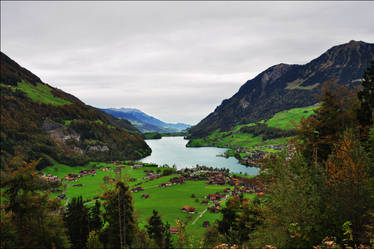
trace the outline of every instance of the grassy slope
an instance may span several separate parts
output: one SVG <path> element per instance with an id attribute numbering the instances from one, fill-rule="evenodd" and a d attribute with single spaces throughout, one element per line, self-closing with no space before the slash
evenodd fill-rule
<path id="1" fill-rule="evenodd" d="M 274 127 L 286 130 L 293 129 L 299 124 L 302 119 L 307 117 L 313 114 L 315 108 L 319 106 L 315 105 L 311 106 L 302 108 L 296 108 L 280 112 L 276 114 L 270 119 L 266 122 L 269 127 Z"/>
<path id="2" fill-rule="evenodd" d="M 204 138 L 194 139 L 190 140 L 188 146 L 192 147 L 213 146 L 230 148 L 241 147 L 251 148 L 260 146 L 269 145 L 286 144 L 289 138 L 282 138 L 267 140 L 264 141 L 260 136 L 254 137 L 250 134 L 240 133 L 240 129 L 245 126 L 251 126 L 256 125 L 253 123 L 248 123 L 250 124 L 238 125 L 230 131 L 224 132 L 216 131 Z M 302 108 L 296 108 L 285 111 L 280 112 L 276 114 L 270 119 L 266 121 L 262 121 L 259 123 L 266 123 L 270 127 L 274 127 L 286 130 L 294 129 L 296 125 L 300 123 L 301 119 L 309 116 L 313 114 L 313 110 L 318 106 L 316 105 Z M 261 150 L 268 151 L 272 151 L 272 149 L 266 148 L 255 148 Z"/>
<path id="3" fill-rule="evenodd" d="M 145 182 L 140 186 L 145 190 L 137 193 L 132 193 L 136 212 L 140 226 L 142 227 L 146 224 L 147 220 L 152 214 L 153 209 L 157 210 L 162 216 L 163 221 L 175 226 L 177 218 L 188 222 L 187 228 L 187 232 L 191 237 L 193 241 L 199 240 L 206 229 L 202 227 L 203 221 L 209 221 L 211 224 L 222 215 L 220 213 L 214 214 L 207 212 L 194 224 L 192 225 L 193 220 L 208 206 L 200 203 L 205 195 L 221 191 L 230 185 L 219 186 L 211 185 L 206 185 L 204 181 L 188 181 L 184 184 L 163 188 L 158 187 L 159 184 L 168 182 L 169 179 L 178 175 L 165 176 L 148 182 L 140 178 L 146 176 L 143 169 L 151 169 L 155 171 L 158 169 L 152 167 L 132 170 L 130 166 L 126 166 L 124 175 L 128 178 L 135 178 L 136 182 L 129 182 L 130 187 L 140 182 Z M 109 184 L 105 185 L 103 181 L 104 176 L 116 178 L 115 174 L 112 169 L 109 173 L 98 169 L 96 176 L 86 176 L 77 180 L 76 182 L 70 182 L 64 181 L 67 185 L 65 193 L 69 198 L 75 197 L 82 195 L 84 200 L 90 200 L 101 194 L 107 189 L 114 187 Z M 72 167 L 64 165 L 57 165 L 43 169 L 43 173 L 55 175 L 61 177 L 69 173 L 78 173 L 82 170 L 91 168 L 94 164 L 113 168 L 117 167 L 111 164 L 99 163 L 90 163 L 85 166 Z M 183 213 L 180 209 L 184 206 L 193 206 L 197 209 L 195 214 Z M 149 194 L 149 199 L 141 199 L 142 194 Z M 72 187 L 76 184 L 83 184 L 83 187 Z M 88 202 L 87 205 L 91 206 L 94 202 Z M 195 194 L 196 198 L 191 198 L 191 194 Z M 252 198 L 255 195 L 245 195 Z M 52 194 L 52 198 L 59 194 Z M 164 168 L 158 168 L 162 171 Z M 199 200 L 197 203 L 195 199 Z"/>
<path id="4" fill-rule="evenodd" d="M 46 85 L 38 83 L 37 84 L 36 86 L 24 81 L 22 81 L 18 83 L 19 84 L 15 88 L 22 91 L 26 93 L 28 97 L 30 97 L 32 100 L 41 102 L 41 103 L 57 105 L 71 104 L 69 101 L 56 97 L 51 93 L 52 89 Z"/>

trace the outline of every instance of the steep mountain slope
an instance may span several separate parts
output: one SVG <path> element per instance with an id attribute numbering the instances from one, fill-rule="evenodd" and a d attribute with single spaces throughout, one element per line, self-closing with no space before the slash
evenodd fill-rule
<path id="1" fill-rule="evenodd" d="M 84 163 L 91 160 L 137 159 L 148 155 L 151 151 L 139 131 L 126 120 L 121 120 L 90 106 L 86 105 L 77 98 L 42 82 L 40 78 L 21 66 L 1 52 L 1 76 L 0 80 L 1 94 L 1 129 L 0 133 L 1 141 L 1 168 L 16 156 L 27 161 L 40 159 L 39 168 L 58 162 L 72 165 Z"/>
<path id="2" fill-rule="evenodd" d="M 319 101 L 313 96 L 319 93 L 324 82 L 333 81 L 341 85 L 352 86 L 359 84 L 363 73 L 374 58 L 374 44 L 357 41 L 351 41 L 348 43 L 333 47 L 319 57 L 304 65 L 295 65 L 279 64 L 271 67 L 245 83 L 236 94 L 229 99 L 224 100 L 216 109 L 199 123 L 189 130 L 192 138 L 204 137 L 216 130 L 229 130 L 236 125 L 254 122 L 270 118 L 276 113 L 285 110 L 298 107 L 304 107 L 312 105 Z"/>
<path id="3" fill-rule="evenodd" d="M 181 123 L 171 124 L 173 123 L 166 123 L 147 114 L 137 109 L 129 108 L 122 108 L 118 109 L 114 108 L 107 109 L 100 109 L 118 118 L 130 120 L 129 121 L 142 132 L 178 132 L 186 129 L 190 127 L 190 125 Z"/>

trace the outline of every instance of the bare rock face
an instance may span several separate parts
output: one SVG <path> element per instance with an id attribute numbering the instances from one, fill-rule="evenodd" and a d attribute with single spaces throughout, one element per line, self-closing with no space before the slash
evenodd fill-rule
<path id="1" fill-rule="evenodd" d="M 88 149 L 89 152 L 105 152 L 109 151 L 109 150 L 108 146 L 104 145 L 103 146 L 101 145 L 96 145 L 94 146 L 89 146 Z"/>

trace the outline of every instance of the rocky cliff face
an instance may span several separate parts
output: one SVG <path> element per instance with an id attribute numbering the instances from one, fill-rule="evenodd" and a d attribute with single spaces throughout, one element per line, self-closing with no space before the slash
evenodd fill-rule
<path id="1" fill-rule="evenodd" d="M 319 101 L 313 96 L 320 91 L 323 83 L 333 81 L 341 85 L 348 86 L 358 85 L 363 73 L 374 58 L 374 44 L 357 41 L 351 41 L 348 43 L 333 47 L 314 60 L 304 65 L 295 65 L 279 64 L 269 68 L 244 84 L 234 96 L 226 100 L 198 124 L 190 129 L 191 137 L 203 137 L 218 129 L 223 130 L 227 130 L 238 124 L 254 122 L 269 118 L 278 112 L 292 108 L 301 107 L 312 105 Z"/>

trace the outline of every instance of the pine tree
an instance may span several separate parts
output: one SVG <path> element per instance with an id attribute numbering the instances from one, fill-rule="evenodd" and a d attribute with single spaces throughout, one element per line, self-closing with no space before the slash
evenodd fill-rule
<path id="1" fill-rule="evenodd" d="M 173 248 L 172 241 L 172 239 L 170 229 L 170 224 L 167 222 L 164 227 L 164 232 L 165 244 L 164 248 L 166 249 L 170 249 Z"/>
<path id="2" fill-rule="evenodd" d="M 154 240 L 159 247 L 159 248 L 163 248 L 164 242 L 164 235 L 165 229 L 163 224 L 161 218 L 156 210 L 153 210 L 153 214 L 151 218 L 149 219 L 148 224 L 149 225 L 146 225 L 147 232 L 150 238 Z"/>
<path id="3" fill-rule="evenodd" d="M 360 102 L 360 107 L 357 112 L 357 118 L 360 124 L 360 133 L 362 142 L 366 143 L 368 139 L 369 128 L 373 125 L 374 113 L 374 61 L 372 61 L 371 65 L 365 72 L 363 76 L 362 88 L 357 95 Z"/>
<path id="4" fill-rule="evenodd" d="M 104 195 L 105 201 L 104 203 L 105 213 L 103 214 L 105 222 L 108 222 L 108 226 L 104 230 L 102 233 L 101 240 L 104 244 L 104 248 L 124 248 L 131 247 L 134 241 L 137 229 L 137 225 L 134 216 L 134 211 L 132 199 L 129 189 L 123 182 L 118 182 L 115 189 L 107 191 Z"/>
<path id="5" fill-rule="evenodd" d="M 102 227 L 103 223 L 101 217 L 101 210 L 100 212 L 101 205 L 99 201 L 97 200 L 96 200 L 95 204 L 90 210 L 90 231 L 99 231 Z"/>
<path id="6" fill-rule="evenodd" d="M 65 212 L 64 219 L 65 225 L 68 229 L 69 236 L 72 244 L 72 248 L 80 249 L 81 248 L 85 248 L 87 241 L 89 233 L 89 219 L 88 208 L 84 206 L 82 196 L 77 197 L 73 197 L 71 202 L 69 202 L 66 213 Z"/>
<path id="7" fill-rule="evenodd" d="M 44 180 L 42 180 L 35 169 L 37 162 L 27 164 L 25 162 L 16 169 L 7 168 L 6 171 L 1 172 L 2 201 L 5 207 L 1 212 L 1 233 L 2 237 L 1 242 L 2 247 L 11 247 L 15 245 L 16 248 L 67 248 L 69 245 L 62 219 L 60 214 L 62 209 L 60 201 L 50 200 L 48 186 Z M 2 231 L 8 226 L 9 231 Z M 16 241 L 8 241 L 12 239 Z"/>

